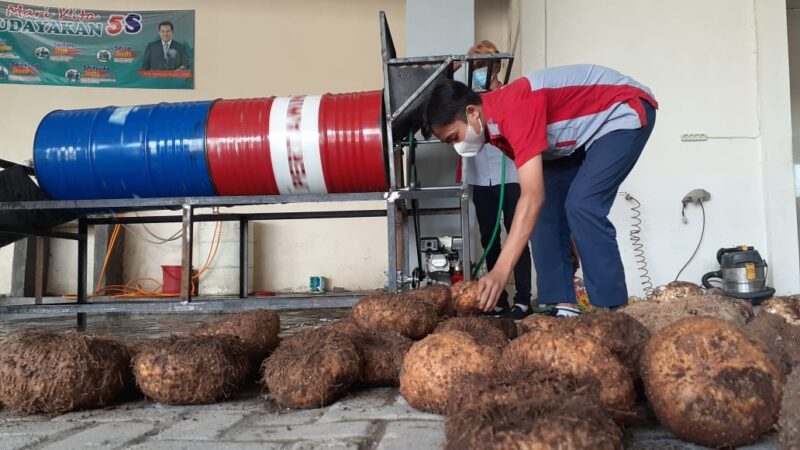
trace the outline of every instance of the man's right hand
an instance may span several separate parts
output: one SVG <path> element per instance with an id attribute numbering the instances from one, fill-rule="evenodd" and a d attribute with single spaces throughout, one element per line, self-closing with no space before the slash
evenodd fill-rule
<path id="1" fill-rule="evenodd" d="M 486 312 L 491 311 L 496 305 L 511 274 L 504 274 L 499 272 L 499 269 L 495 268 L 484 276 L 478 280 L 478 305 L 480 309 Z"/>

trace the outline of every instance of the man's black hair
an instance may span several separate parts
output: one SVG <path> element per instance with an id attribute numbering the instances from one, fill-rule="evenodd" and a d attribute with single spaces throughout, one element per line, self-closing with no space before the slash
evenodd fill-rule
<path id="1" fill-rule="evenodd" d="M 457 120 L 466 121 L 466 109 L 468 105 L 481 105 L 481 99 L 479 95 L 463 83 L 452 80 L 442 80 L 433 89 L 426 105 L 424 114 L 425 124 L 423 128 L 423 134 L 429 137 L 433 128 L 437 128 L 453 122 Z"/>
<path id="2" fill-rule="evenodd" d="M 174 31 L 174 27 L 171 21 L 164 21 L 160 23 L 159 22 L 158 29 L 159 31 L 162 26 L 169 26 L 171 31 Z"/>

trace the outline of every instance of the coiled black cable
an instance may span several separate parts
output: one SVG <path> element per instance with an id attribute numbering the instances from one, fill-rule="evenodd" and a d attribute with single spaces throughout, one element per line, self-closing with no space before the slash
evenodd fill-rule
<path id="1" fill-rule="evenodd" d="M 635 263 L 639 272 L 640 283 L 647 298 L 653 295 L 654 288 L 651 278 L 649 274 L 648 266 L 644 250 L 644 244 L 641 239 L 641 226 L 642 222 L 640 209 L 641 204 L 637 199 L 627 192 L 619 192 L 619 195 L 623 196 L 626 200 L 635 203 L 630 209 L 632 215 L 629 217 L 632 222 L 629 234 L 629 239 L 632 245 Z"/>

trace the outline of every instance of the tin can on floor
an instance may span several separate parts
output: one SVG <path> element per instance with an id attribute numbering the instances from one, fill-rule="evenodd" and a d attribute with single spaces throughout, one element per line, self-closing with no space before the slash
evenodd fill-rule
<path id="1" fill-rule="evenodd" d="M 309 293 L 315 294 L 324 293 L 325 291 L 325 277 L 317 276 L 309 276 Z"/>

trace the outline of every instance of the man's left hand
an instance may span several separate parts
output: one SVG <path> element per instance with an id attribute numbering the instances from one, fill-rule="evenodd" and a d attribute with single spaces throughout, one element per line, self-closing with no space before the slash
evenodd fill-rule
<path id="1" fill-rule="evenodd" d="M 502 273 L 495 269 L 489 272 L 478 281 L 478 297 L 480 309 L 487 312 L 492 310 L 498 302 L 500 296 L 504 289 L 510 275 Z"/>

